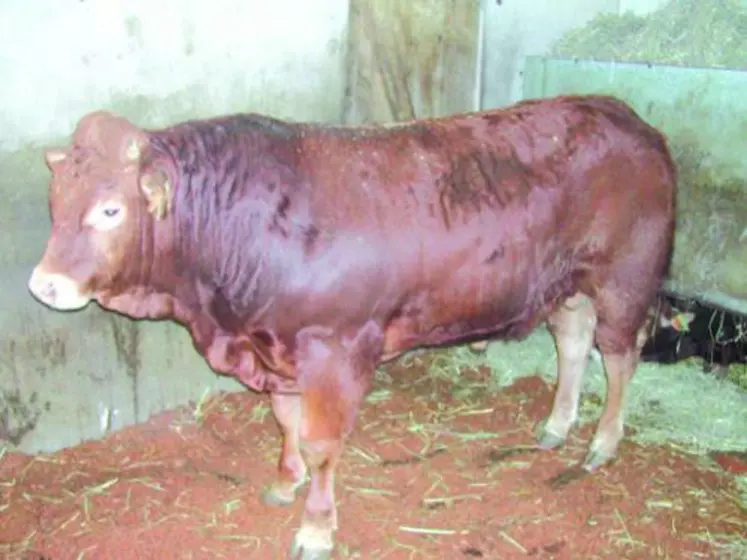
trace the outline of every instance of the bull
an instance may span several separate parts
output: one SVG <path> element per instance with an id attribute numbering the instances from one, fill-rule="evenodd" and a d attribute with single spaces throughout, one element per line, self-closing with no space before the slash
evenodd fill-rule
<path id="1" fill-rule="evenodd" d="M 80 310 L 92 301 L 129 317 L 174 320 L 189 330 L 196 349 L 216 372 L 235 376 L 252 390 L 268 393 L 284 439 L 276 478 L 262 494 L 269 504 L 290 504 L 309 476 L 311 486 L 290 555 L 306 559 L 330 557 L 339 520 L 334 495 L 334 471 L 377 366 L 413 349 L 495 339 L 520 339 L 545 322 L 553 336 L 558 357 L 558 380 L 552 408 L 540 431 L 538 446 L 547 449 L 560 447 L 577 419 L 581 379 L 593 346 L 601 352 L 608 382 L 605 405 L 583 466 L 591 472 L 614 457 L 624 431 L 624 398 L 646 339 L 648 311 L 669 268 L 675 222 L 676 171 L 664 135 L 641 119 L 627 104 L 613 97 L 588 95 L 524 101 L 506 108 L 396 124 L 352 127 L 288 122 L 251 113 L 184 122 L 158 130 L 144 130 L 122 117 L 101 110 L 82 117 L 74 131 L 71 146 L 45 149 L 45 161 L 52 174 L 49 189 L 51 232 L 45 251 L 27 283 L 32 295 L 54 310 Z"/>

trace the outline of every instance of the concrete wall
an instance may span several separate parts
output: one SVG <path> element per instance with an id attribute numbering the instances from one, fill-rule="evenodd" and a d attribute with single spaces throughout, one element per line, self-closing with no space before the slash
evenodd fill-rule
<path id="1" fill-rule="evenodd" d="M 0 108 L 0 217 L 0 311 L 0 441 L 27 451 L 56 449 L 148 417 L 155 412 L 198 398 L 208 388 L 241 388 L 235 381 L 213 374 L 194 350 L 184 329 L 165 323 L 135 323 L 92 307 L 80 313 L 54 313 L 34 301 L 25 288 L 28 275 L 42 254 L 49 230 L 47 203 L 48 174 L 39 151 L 44 144 L 67 143 L 76 121 L 86 112 L 100 108 L 113 110 L 144 126 L 166 125 L 183 119 L 239 111 L 257 111 L 299 120 L 340 121 L 344 87 L 344 52 L 348 15 L 348 0 L 213 0 L 209 2 L 185 0 L 82 2 L 51 0 L 0 3 Z"/>
<path id="2" fill-rule="evenodd" d="M 484 17 L 481 108 L 488 108 L 506 105 L 522 99 L 524 59 L 527 55 L 546 55 L 553 43 L 573 28 L 581 26 L 601 12 L 620 13 L 630 10 L 642 15 L 658 8 L 667 0 L 534 0 L 530 2 L 483 0 L 483 16 Z"/>

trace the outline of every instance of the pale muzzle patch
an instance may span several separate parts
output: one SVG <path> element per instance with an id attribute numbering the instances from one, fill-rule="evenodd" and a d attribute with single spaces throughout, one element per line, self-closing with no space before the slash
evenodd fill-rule
<path id="1" fill-rule="evenodd" d="M 82 293 L 79 284 L 69 277 L 64 275 L 47 272 L 38 265 L 33 271 L 28 283 L 28 287 L 32 295 L 42 303 L 56 310 L 78 310 L 86 306 L 90 302 L 91 297 Z"/>

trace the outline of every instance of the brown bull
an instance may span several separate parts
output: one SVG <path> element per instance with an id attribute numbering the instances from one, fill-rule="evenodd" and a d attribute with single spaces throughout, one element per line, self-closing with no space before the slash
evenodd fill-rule
<path id="1" fill-rule="evenodd" d="M 329 556 L 337 523 L 333 481 L 335 468 L 377 365 L 418 346 L 447 345 L 483 339 L 521 338 L 546 321 L 557 343 L 559 379 L 552 411 L 544 426 L 539 445 L 547 449 L 561 445 L 577 417 L 581 378 L 594 342 L 602 353 L 608 381 L 606 404 L 584 466 L 591 470 L 613 457 L 623 434 L 624 393 L 644 344 L 647 312 L 668 269 L 675 218 L 676 173 L 664 137 L 619 100 L 592 95 L 522 102 L 510 108 L 383 127 L 339 127 L 288 123 L 251 114 L 184 123 L 162 130 L 144 130 L 104 111 L 87 115 L 76 127 L 71 148 L 48 150 L 52 228 L 47 248 L 28 285 L 37 299 L 55 309 L 79 309 L 91 301 L 135 318 L 174 319 L 189 329 L 197 349 L 214 370 L 236 376 L 252 389 L 269 392 L 284 438 L 277 479 L 264 494 L 269 503 L 290 504 L 309 473 L 311 485 L 293 551 L 306 559 Z"/>

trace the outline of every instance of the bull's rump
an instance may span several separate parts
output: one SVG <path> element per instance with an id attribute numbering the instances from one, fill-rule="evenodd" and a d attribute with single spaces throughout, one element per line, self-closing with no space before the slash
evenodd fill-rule
<path id="1" fill-rule="evenodd" d="M 366 316 L 376 316 L 388 325 L 388 352 L 419 345 L 452 342 L 488 333 L 523 337 L 561 300 L 579 290 L 591 295 L 610 269 L 626 266 L 634 253 L 652 275 L 662 275 L 671 247 L 676 176 L 663 136 L 616 99 L 586 95 L 525 102 L 507 109 L 410 123 L 382 129 L 309 128 L 304 135 L 304 152 L 314 155 L 301 163 L 304 175 L 312 182 L 312 215 L 322 231 L 330 233 L 327 243 L 298 272 L 293 283 L 297 291 L 314 296 L 324 310 L 344 302 Z M 632 296 L 650 300 L 650 289 Z M 632 300 L 632 309 L 644 306 Z"/>

